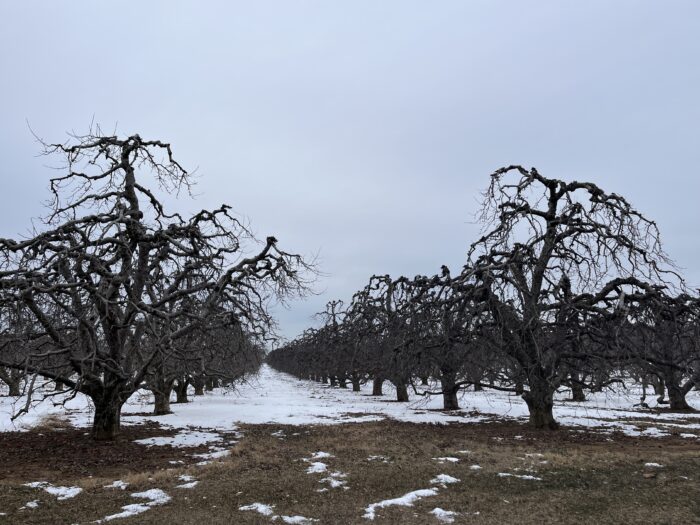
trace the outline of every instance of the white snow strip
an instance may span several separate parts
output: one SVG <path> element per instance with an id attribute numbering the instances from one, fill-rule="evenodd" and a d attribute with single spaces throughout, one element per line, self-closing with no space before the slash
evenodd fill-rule
<path id="1" fill-rule="evenodd" d="M 483 468 L 479 465 L 475 464 L 469 467 L 470 470 L 480 470 Z"/>
<path id="2" fill-rule="evenodd" d="M 527 480 L 541 481 L 543 479 L 542 478 L 530 475 L 520 475 L 509 473 L 497 473 L 498 477 L 512 477 L 520 479 Z"/>
<path id="3" fill-rule="evenodd" d="M 645 463 L 644 466 L 648 468 L 663 468 L 663 465 L 659 464 L 660 463 L 648 462 L 650 463 Z"/>
<path id="4" fill-rule="evenodd" d="M 382 501 L 368 505 L 365 510 L 364 518 L 370 520 L 374 520 L 376 513 L 376 509 L 381 508 L 385 508 L 391 506 L 413 506 L 414 503 L 419 500 L 426 497 L 436 496 L 439 492 L 435 489 L 422 489 L 410 492 L 400 497 Z"/>
<path id="5" fill-rule="evenodd" d="M 284 523 L 291 524 L 305 524 L 318 521 L 317 519 L 308 518 L 301 516 L 297 515 L 293 516 L 286 516 L 282 515 L 280 517 Z"/>
<path id="6" fill-rule="evenodd" d="M 39 500 L 34 500 L 26 503 L 24 507 L 20 507 L 22 508 L 20 510 L 25 508 L 29 508 L 33 509 L 38 507 L 39 505 Z"/>
<path id="7" fill-rule="evenodd" d="M 47 482 L 34 482 L 30 483 L 26 483 L 25 486 L 36 488 L 40 488 L 52 495 L 57 496 L 57 500 L 64 500 L 72 498 L 82 492 L 82 488 L 76 487 L 53 486 L 53 485 Z"/>
<path id="8" fill-rule="evenodd" d="M 321 451 L 316 451 L 311 457 L 311 459 L 319 459 L 330 458 L 335 457 L 329 453 Z"/>
<path id="9" fill-rule="evenodd" d="M 192 481 L 179 485 L 177 485 L 176 488 L 181 489 L 192 489 L 198 485 L 199 481 Z"/>
<path id="10" fill-rule="evenodd" d="M 440 521 L 444 523 L 453 523 L 458 513 L 453 511 L 449 511 L 442 509 L 438 507 L 433 509 L 430 513 L 436 517 Z"/>
<path id="11" fill-rule="evenodd" d="M 435 478 L 431 480 L 431 484 L 451 484 L 460 482 L 460 479 L 454 477 L 446 474 L 438 474 Z"/>
<path id="12" fill-rule="evenodd" d="M 449 462 L 454 463 L 459 462 L 459 458 L 451 457 L 437 457 L 431 459 L 438 461 L 442 463 Z"/>
<path id="13" fill-rule="evenodd" d="M 130 504 L 122 507 L 122 512 L 108 516 L 96 522 L 97 523 L 134 516 L 140 514 L 149 510 L 150 508 L 168 503 L 172 499 L 169 495 L 160 489 L 152 489 L 145 491 L 131 494 L 132 497 L 136 498 L 150 500 L 145 503 Z"/>
<path id="14" fill-rule="evenodd" d="M 117 488 L 123 490 L 125 490 L 129 484 L 121 480 L 117 480 L 112 483 L 108 485 L 106 485 L 102 488 Z"/>
<path id="15" fill-rule="evenodd" d="M 178 448 L 191 447 L 196 447 L 208 444 L 214 442 L 219 442 L 223 440 L 222 436 L 216 433 L 187 430 L 183 430 L 173 436 L 154 437 L 136 440 L 134 442 L 148 446 L 170 446 Z"/>
<path id="16" fill-rule="evenodd" d="M 254 511 L 262 515 L 267 516 L 273 516 L 273 506 L 260 503 L 256 502 L 249 505 L 239 507 L 239 510 L 244 511 Z"/>

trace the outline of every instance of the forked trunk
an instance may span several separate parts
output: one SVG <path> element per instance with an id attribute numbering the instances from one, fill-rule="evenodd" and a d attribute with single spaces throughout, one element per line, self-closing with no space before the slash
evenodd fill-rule
<path id="1" fill-rule="evenodd" d="M 681 411 L 692 410 L 692 408 L 687 402 L 686 397 L 686 392 L 684 388 L 674 385 L 667 385 L 667 386 L 670 403 L 670 410 L 677 410 Z"/>
<path id="2" fill-rule="evenodd" d="M 376 377 L 373 379 L 373 383 L 372 396 L 382 396 L 383 394 L 382 389 L 384 381 L 384 379 L 380 377 Z"/>

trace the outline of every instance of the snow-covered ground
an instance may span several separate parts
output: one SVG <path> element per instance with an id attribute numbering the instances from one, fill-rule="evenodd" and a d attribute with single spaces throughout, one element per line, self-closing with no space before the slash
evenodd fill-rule
<path id="1" fill-rule="evenodd" d="M 146 392 L 133 395 L 123 410 L 123 424 L 137 424 L 151 420 L 172 428 L 193 428 L 229 431 L 235 430 L 238 423 L 275 423 L 288 425 L 319 424 L 372 421 L 388 418 L 411 422 L 439 423 L 488 421 L 497 418 L 527 419 L 527 408 L 520 397 L 497 391 L 463 392 L 460 403 L 463 410 L 450 413 L 441 411 L 441 396 L 427 398 L 415 395 L 410 403 L 394 403 L 394 392 L 389 383 L 385 384 L 385 396 L 370 397 L 371 385 L 364 385 L 361 392 L 353 392 L 349 389 L 332 388 L 311 381 L 300 380 L 264 365 L 258 375 L 233 391 L 217 390 L 204 396 L 190 397 L 191 403 L 172 405 L 173 414 L 161 416 L 132 415 L 151 411 L 151 395 Z M 568 394 L 564 391 L 558 397 L 554 415 L 564 426 L 599 427 L 638 436 L 641 428 L 647 427 L 641 434 L 661 437 L 675 432 L 689 439 L 700 439 L 700 417 L 696 415 L 660 413 L 632 407 L 639 402 L 640 391 L 636 388 L 589 395 L 587 402 L 576 403 L 564 400 Z M 61 396 L 36 404 L 28 413 L 12 422 L 11 415 L 27 402 L 24 398 L 0 397 L 0 431 L 23 430 L 30 428 L 50 414 L 60 414 L 76 426 L 90 426 L 92 412 L 89 401 L 81 394 L 66 402 Z M 201 442 L 217 442 L 218 436 L 192 430 L 151 444 L 195 445 Z M 700 408 L 700 392 L 694 391 L 687 396 L 690 404 Z"/>

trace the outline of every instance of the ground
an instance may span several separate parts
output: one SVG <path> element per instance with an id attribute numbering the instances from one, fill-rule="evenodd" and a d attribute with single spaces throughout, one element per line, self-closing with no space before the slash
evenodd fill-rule
<path id="1" fill-rule="evenodd" d="M 576 404 L 558 402 L 558 418 L 571 422 L 560 431 L 535 431 L 524 426 L 520 401 L 501 394 L 467 393 L 461 401 L 466 410 L 454 416 L 435 409 L 439 401 L 416 401 L 409 406 L 368 396 L 298 380 L 265 367 L 259 380 L 244 386 L 236 393 L 215 392 L 186 405 L 173 405 L 174 414 L 161 417 L 144 415 L 146 398 L 136 400 L 127 408 L 123 433 L 116 442 L 95 444 L 85 432 L 90 407 L 75 399 L 71 411 L 43 404 L 17 428 L 6 426 L 0 440 L 0 523 L 89 523 L 112 516 L 115 523 L 332 523 L 503 523 L 700 523 L 700 419 L 697 415 L 633 410 L 634 393 L 619 393 Z"/>

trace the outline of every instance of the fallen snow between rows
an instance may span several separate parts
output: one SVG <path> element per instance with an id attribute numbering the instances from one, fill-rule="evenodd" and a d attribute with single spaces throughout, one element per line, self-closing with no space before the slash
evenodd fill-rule
<path id="1" fill-rule="evenodd" d="M 530 475 L 521 475 L 510 473 L 506 473 L 500 472 L 496 475 L 499 477 L 512 477 L 525 480 L 540 481 L 542 481 L 542 478 Z"/>
<path id="2" fill-rule="evenodd" d="M 438 495 L 437 489 L 431 489 L 422 489 L 410 492 L 400 497 L 381 501 L 376 503 L 370 504 L 365 510 L 364 519 L 373 520 L 376 516 L 376 509 L 381 508 L 385 508 L 391 506 L 412 506 L 417 501 L 424 498 Z"/>
<path id="3" fill-rule="evenodd" d="M 101 523 L 107 521 L 135 516 L 149 510 L 150 508 L 168 503 L 172 499 L 169 495 L 160 489 L 151 489 L 143 492 L 133 493 L 130 495 L 135 498 L 149 500 L 145 503 L 139 503 L 126 505 L 122 507 L 122 512 L 108 516 L 100 520 L 96 521 L 96 523 Z"/>
<path id="4" fill-rule="evenodd" d="M 448 511 L 438 507 L 433 509 L 430 513 L 436 517 L 440 521 L 446 523 L 453 523 L 458 513 L 453 511 Z"/>
<path id="5" fill-rule="evenodd" d="M 26 482 L 25 486 L 42 489 L 48 493 L 57 497 L 58 500 L 64 500 L 73 498 L 82 492 L 83 489 L 78 487 L 72 487 L 56 486 L 44 481 L 27 483 Z"/>
<path id="6" fill-rule="evenodd" d="M 148 446 L 170 446 L 179 448 L 188 447 L 197 447 L 214 442 L 220 442 L 223 440 L 222 436 L 216 433 L 190 430 L 183 430 L 172 436 L 154 437 L 136 440 L 134 442 Z"/>
<path id="7" fill-rule="evenodd" d="M 232 392 L 220 388 L 203 396 L 194 396 L 189 403 L 171 405 L 174 413 L 160 416 L 142 415 L 152 410 L 152 394 L 141 391 L 130 398 L 122 410 L 124 425 L 156 422 L 168 428 L 183 429 L 190 427 L 231 431 L 239 423 L 251 424 L 270 423 L 297 425 L 375 421 L 387 418 L 410 422 L 425 423 L 473 422 L 505 418 L 526 422 L 528 414 L 526 405 L 521 397 L 502 392 L 486 390 L 480 392 L 466 391 L 461 393 L 462 411 L 448 412 L 441 411 L 441 396 L 419 397 L 408 403 L 385 403 L 395 395 L 394 387 L 385 382 L 385 396 L 371 397 L 371 385 L 363 385 L 360 393 L 293 377 L 264 365 L 258 374 Z M 555 402 L 555 417 L 564 425 L 623 432 L 627 435 L 661 437 L 681 431 L 687 439 L 700 439 L 699 435 L 687 431 L 700 429 L 700 418 L 693 415 L 667 412 L 658 414 L 633 406 L 640 401 L 641 389 L 636 385 L 616 392 L 588 393 L 589 400 L 582 402 L 562 402 L 569 392 L 558 393 Z M 87 398 L 80 393 L 71 399 L 65 393 L 35 404 L 33 409 L 12 422 L 11 415 L 26 403 L 26 398 L 0 397 L 0 431 L 25 430 L 35 425 L 44 417 L 51 414 L 62 416 L 73 425 L 83 427 L 91 425 L 92 409 Z M 175 446 L 189 446 L 190 440 L 205 439 L 206 433 L 184 432 L 176 438 L 152 439 L 144 444 L 171 444 Z M 700 391 L 691 391 L 686 399 L 692 405 L 700 408 Z M 279 432 L 276 437 L 284 439 L 284 432 Z M 647 430 L 640 430 L 640 425 L 649 426 Z M 637 421 L 642 417 L 649 421 Z"/>
<path id="8" fill-rule="evenodd" d="M 293 516 L 279 515 L 274 515 L 274 505 L 269 505 L 257 502 L 251 504 L 239 507 L 239 511 L 252 511 L 267 517 L 270 517 L 271 521 L 276 521 L 280 518 L 284 523 L 291 524 L 305 524 L 318 521 L 318 520 L 298 515 Z"/>

